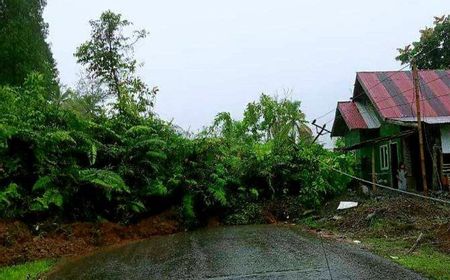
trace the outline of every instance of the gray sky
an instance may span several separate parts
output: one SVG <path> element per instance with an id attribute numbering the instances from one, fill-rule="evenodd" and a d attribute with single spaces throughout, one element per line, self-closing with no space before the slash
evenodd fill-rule
<path id="1" fill-rule="evenodd" d="M 158 85 L 160 89 L 156 102 L 156 110 L 164 119 L 171 120 L 184 128 L 195 130 L 211 122 L 216 113 L 229 110 L 234 118 L 240 118 L 247 103 L 257 99 L 261 92 L 282 95 L 283 89 L 293 89 L 292 98 L 302 100 L 302 108 L 309 120 L 331 110 L 338 101 L 350 98 L 356 71 L 383 70 L 395 70 L 401 67 L 394 59 L 397 53 L 396 48 L 406 45 L 419 37 L 419 29 L 432 25 L 433 16 L 450 12 L 449 0 L 382 0 L 372 1 L 350 0 L 309 1 L 293 0 L 229 0 L 225 1 L 203 0 L 178 1 L 110 0 L 49 0 L 44 16 L 50 27 L 49 39 L 60 73 L 61 81 L 71 87 L 76 82 L 80 68 L 73 56 L 76 47 L 89 38 L 89 20 L 98 18 L 102 11 L 109 9 L 122 14 L 138 28 L 146 28 L 151 34 L 136 49 L 138 60 L 145 62 L 141 75 L 150 86 Z M 332 118 L 331 114 L 321 120 L 326 121 Z"/>

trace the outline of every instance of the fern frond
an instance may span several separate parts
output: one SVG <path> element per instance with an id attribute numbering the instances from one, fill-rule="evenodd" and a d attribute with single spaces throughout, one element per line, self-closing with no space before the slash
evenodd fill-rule
<path id="1" fill-rule="evenodd" d="M 97 147 L 94 143 L 93 145 L 92 143 L 91 148 L 88 153 L 88 156 L 90 165 L 94 165 L 96 161 L 97 155 Z"/>
<path id="2" fill-rule="evenodd" d="M 160 152 L 152 151 L 148 151 L 146 154 L 146 156 L 152 159 L 158 159 L 163 160 L 167 159 L 167 158 L 166 154 Z"/>
<path id="3" fill-rule="evenodd" d="M 32 190 L 34 191 L 50 189 L 48 188 L 52 187 L 52 184 L 53 178 L 50 176 L 43 176 L 45 177 L 40 177 L 35 183 L 33 186 Z"/>
<path id="4" fill-rule="evenodd" d="M 14 183 L 12 183 L 8 185 L 4 191 L 0 191 L 0 209 L 10 206 L 12 204 L 11 201 L 13 199 L 20 198 L 20 195 L 18 191 L 18 185 Z"/>
<path id="5" fill-rule="evenodd" d="M 76 144 L 76 142 L 70 134 L 70 132 L 68 131 L 58 130 L 60 131 L 50 132 L 45 135 L 45 140 L 48 142 L 50 142 L 57 145 L 63 143 Z"/>
<path id="6" fill-rule="evenodd" d="M 224 188 L 217 186 L 212 186 L 208 188 L 214 198 L 219 204 L 223 206 L 227 205 L 228 202 L 226 197 L 226 193 L 224 189 Z"/>
<path id="7" fill-rule="evenodd" d="M 127 136 L 136 137 L 134 136 L 144 135 L 148 135 L 154 132 L 154 130 L 150 127 L 142 125 L 138 125 L 130 128 L 126 133 Z"/>
<path id="8" fill-rule="evenodd" d="M 155 182 L 154 182 L 148 186 L 146 191 L 146 195 L 155 196 L 163 196 L 167 195 L 168 191 L 167 187 L 160 181 L 158 180 Z"/>
<path id="9" fill-rule="evenodd" d="M 120 175 L 112 171 L 106 170 L 90 169 L 87 169 L 79 171 L 79 180 L 82 181 L 87 182 L 100 187 L 104 189 L 105 191 L 110 192 L 115 192 L 120 193 L 125 192 L 129 194 L 130 190 L 123 180 Z"/>
<path id="10" fill-rule="evenodd" d="M 130 210 L 131 210 L 136 213 L 140 213 L 146 210 L 146 208 L 144 204 L 140 201 L 139 200 L 135 200 L 135 201 L 130 202 L 128 206 Z"/>
<path id="11" fill-rule="evenodd" d="M 155 138 L 151 138 L 153 139 L 148 139 L 140 141 L 134 144 L 134 149 L 145 149 L 159 147 L 157 148 L 162 147 L 166 145 L 166 142 L 162 140 Z"/>
<path id="12" fill-rule="evenodd" d="M 88 127 L 90 130 L 94 130 L 91 133 L 95 135 L 103 135 L 108 137 L 115 141 L 123 142 L 122 141 L 122 137 L 117 133 L 116 132 L 105 125 L 98 124 L 94 122 L 90 121 L 89 123 L 88 121 Z"/>
<path id="13" fill-rule="evenodd" d="M 31 210 L 37 212 L 48 210 L 51 205 L 54 205 L 60 208 L 62 207 L 64 203 L 64 199 L 62 195 L 58 190 L 54 189 L 50 189 L 46 191 L 45 192 L 42 196 L 35 199 L 31 206 Z"/>

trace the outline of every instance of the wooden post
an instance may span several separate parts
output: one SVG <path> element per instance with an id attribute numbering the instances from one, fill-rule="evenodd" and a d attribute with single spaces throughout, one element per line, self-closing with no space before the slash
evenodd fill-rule
<path id="1" fill-rule="evenodd" d="M 372 178 L 372 188 L 374 192 L 377 190 L 376 185 L 376 174 L 375 157 L 375 145 L 372 145 L 372 156 L 371 160 Z"/>
<path id="2" fill-rule="evenodd" d="M 326 124 L 325 124 L 322 126 L 320 126 L 316 124 L 316 120 L 314 120 L 312 121 L 314 122 L 310 123 L 316 127 L 317 136 L 314 139 L 312 143 L 314 144 L 320 136 L 324 135 L 324 132 L 329 133 L 331 133 L 332 132 L 326 129 Z M 319 128 L 320 130 L 320 131 L 318 130 Z"/>
<path id="3" fill-rule="evenodd" d="M 420 161 L 422 180 L 423 190 L 426 194 L 428 192 L 428 188 L 426 176 L 425 161 L 425 157 L 423 139 L 423 135 L 421 118 L 420 97 L 419 75 L 418 72 L 417 67 L 414 61 L 410 64 L 412 65 L 412 70 L 414 87 L 416 104 L 417 118 L 418 131 L 419 143 Z"/>
<path id="4" fill-rule="evenodd" d="M 317 139 L 321 136 L 322 136 L 323 131 L 325 130 L 326 124 L 324 124 L 323 127 L 321 127 L 320 133 L 319 131 L 316 137 L 315 137 L 312 143 L 315 143 Z"/>

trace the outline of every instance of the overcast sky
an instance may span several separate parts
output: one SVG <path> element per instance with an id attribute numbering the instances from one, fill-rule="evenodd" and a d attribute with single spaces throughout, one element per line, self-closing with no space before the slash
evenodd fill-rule
<path id="1" fill-rule="evenodd" d="M 216 113 L 229 110 L 234 118 L 240 118 L 247 103 L 257 99 L 261 92 L 283 96 L 284 89 L 293 89 L 292 98 L 301 100 L 303 110 L 310 120 L 334 108 L 338 100 L 347 100 L 351 95 L 356 71 L 383 70 L 395 70 L 401 67 L 394 59 L 397 53 L 396 48 L 404 46 L 419 38 L 419 29 L 432 25 L 433 16 L 450 13 L 449 0 L 381 0 L 374 1 L 348 0 L 310 1 L 292 0 L 229 0 L 225 1 L 203 0 L 158 1 L 154 0 L 49 0 L 44 16 L 50 27 L 49 41 L 60 72 L 61 82 L 72 87 L 77 80 L 80 67 L 73 56 L 76 47 L 89 38 L 90 27 L 88 21 L 99 17 L 102 11 L 109 9 L 122 14 L 127 19 L 134 22 L 136 28 L 146 28 L 151 34 L 136 49 L 138 59 L 145 63 L 141 72 L 144 79 L 151 86 L 159 85 L 160 91 L 156 101 L 156 112 L 166 120 L 174 119 L 175 123 L 186 129 L 196 130 L 211 122 Z M 332 113 L 320 120 L 324 122 L 332 118 Z"/>

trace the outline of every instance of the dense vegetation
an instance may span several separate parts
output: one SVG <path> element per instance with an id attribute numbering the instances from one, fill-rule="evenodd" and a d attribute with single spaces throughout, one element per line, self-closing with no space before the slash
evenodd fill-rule
<path id="1" fill-rule="evenodd" d="M 419 69 L 450 69 L 450 15 L 443 15 L 443 16 L 435 18 L 433 27 L 426 27 L 420 31 L 421 35 L 419 40 L 403 48 L 398 49 L 399 55 L 395 58 L 404 64 L 409 63 L 413 58 Z"/>
<path id="2" fill-rule="evenodd" d="M 45 0 L 1 0 L 0 6 L 0 84 L 4 85 L 19 86 L 23 84 L 27 75 L 31 72 L 35 71 L 43 74 L 47 94 L 55 94 L 58 90 L 56 65 L 51 53 L 48 43 L 45 41 L 48 31 L 48 25 L 43 21 L 42 13 L 45 6 Z"/>
<path id="3" fill-rule="evenodd" d="M 345 170 L 351 168 L 351 157 L 334 153 L 311 141 L 311 132 L 300 109 L 300 102 L 284 98 L 278 99 L 263 94 L 258 101 L 248 104 L 242 120 L 233 120 L 228 112 L 218 114 L 211 126 L 193 136 L 160 119 L 152 110 L 157 88 L 150 90 L 136 73 L 138 64 L 133 56 L 133 45 L 148 34 L 144 31 L 132 32 L 133 36 L 126 35 L 131 24 L 116 13 L 105 12 L 99 20 L 91 21 L 92 30 L 91 39 L 78 48 L 75 55 L 87 73 L 76 89 L 62 90 L 60 94 L 53 94 L 47 82 L 54 79 L 51 73 L 31 66 L 22 84 L 2 81 L 0 88 L 0 214 L 2 218 L 18 218 L 32 221 L 45 219 L 88 220 L 106 219 L 126 222 L 175 206 L 188 224 L 200 222 L 210 215 L 234 215 L 249 204 L 269 199 L 289 197 L 308 207 L 318 206 L 324 198 L 344 189 L 349 179 L 329 171 L 332 166 Z"/>

